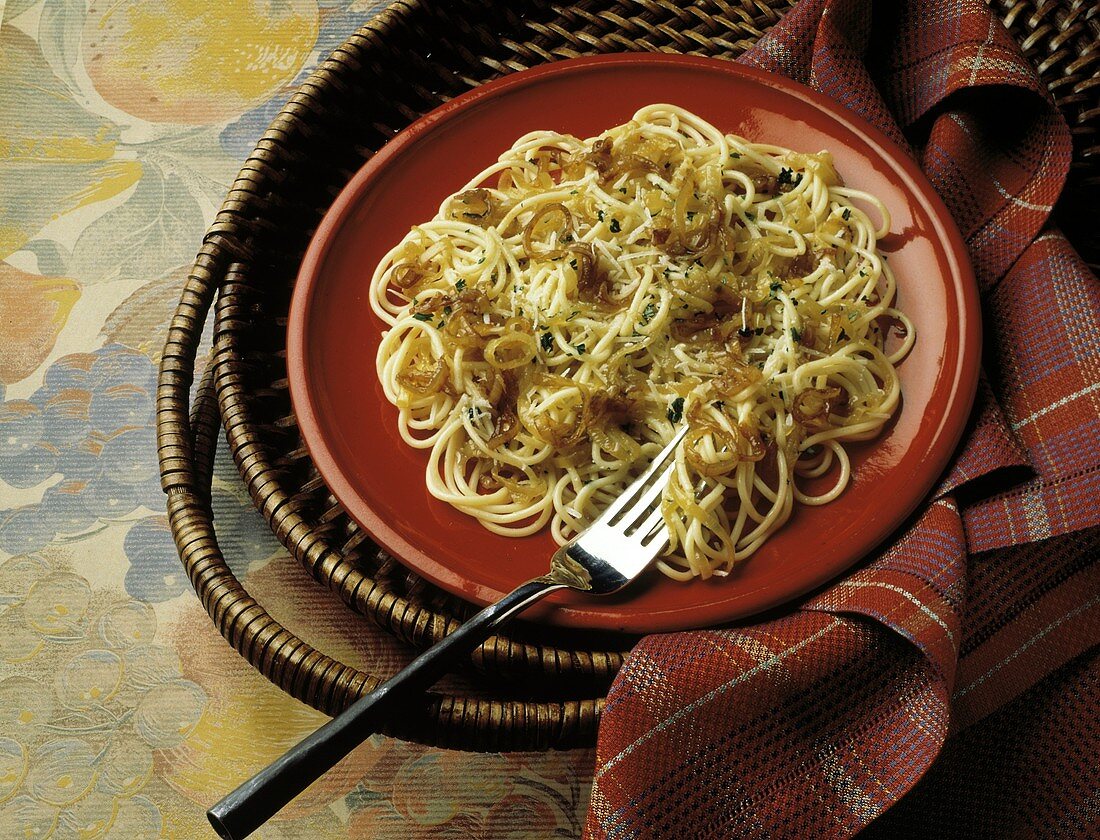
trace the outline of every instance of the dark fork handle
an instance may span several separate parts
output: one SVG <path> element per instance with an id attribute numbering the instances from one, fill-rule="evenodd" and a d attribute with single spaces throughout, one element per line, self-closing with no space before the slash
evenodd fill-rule
<path id="1" fill-rule="evenodd" d="M 506 621 L 552 592 L 566 587 L 560 584 L 537 579 L 522 584 L 499 601 L 480 611 L 457 630 L 423 653 L 373 691 L 360 699 L 213 806 L 206 814 L 216 832 L 227 840 L 241 840 L 253 832 L 383 725 L 409 698 L 422 694 L 441 678 L 455 662 L 465 658 Z"/>

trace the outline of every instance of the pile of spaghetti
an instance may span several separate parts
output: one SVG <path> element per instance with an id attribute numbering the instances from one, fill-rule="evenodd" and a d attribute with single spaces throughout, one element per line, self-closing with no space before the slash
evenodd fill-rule
<path id="1" fill-rule="evenodd" d="M 698 116 L 668 104 L 640 109 L 631 121 L 588 140 L 542 130 L 526 135 L 387 254 L 371 280 L 371 308 L 389 327 L 378 349 L 377 369 L 387 397 L 399 409 L 399 433 L 410 446 L 431 450 L 425 477 L 430 494 L 475 517 L 493 532 L 522 537 L 549 526 L 559 544 L 571 539 L 634 479 L 682 422 L 690 426 L 662 503 L 671 545 L 657 565 L 677 580 L 725 573 L 760 547 L 790 517 L 794 504 L 824 505 L 842 493 L 851 475 L 845 444 L 875 437 L 900 402 L 896 365 L 915 340 L 912 325 L 894 306 L 895 280 L 875 245 L 891 226 L 888 211 L 876 197 L 844 187 L 827 152 L 804 154 L 725 135 Z M 810 495 L 798 483 L 825 476 L 830 489 Z M 891 354 L 883 349 L 890 322 L 904 338 Z"/>

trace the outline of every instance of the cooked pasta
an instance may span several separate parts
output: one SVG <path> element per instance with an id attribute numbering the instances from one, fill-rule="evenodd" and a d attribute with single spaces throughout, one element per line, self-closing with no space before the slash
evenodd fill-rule
<path id="1" fill-rule="evenodd" d="M 435 218 L 417 226 L 381 260 L 370 283 L 370 306 L 388 327 L 377 351 L 377 370 L 387 398 L 398 408 L 398 429 L 407 445 L 428 450 L 426 482 L 429 492 L 502 535 L 525 536 L 549 526 L 559 544 L 572 538 L 633 480 L 682 422 L 689 426 L 661 505 L 671 544 L 657 566 L 680 581 L 726 573 L 752 554 L 788 520 L 796 504 L 822 505 L 840 496 L 851 478 L 847 444 L 876 437 L 898 406 L 901 391 L 895 367 L 915 340 L 912 324 L 895 306 L 895 280 L 876 244 L 890 228 L 889 210 L 874 196 L 844 186 L 827 151 L 809 155 L 724 134 L 695 114 L 659 103 L 640 109 L 629 122 L 588 140 L 544 130 L 528 134 L 444 203 Z M 903 339 L 888 353 L 884 336 L 892 324 Z M 822 493 L 805 489 L 811 478 L 830 484 Z"/>

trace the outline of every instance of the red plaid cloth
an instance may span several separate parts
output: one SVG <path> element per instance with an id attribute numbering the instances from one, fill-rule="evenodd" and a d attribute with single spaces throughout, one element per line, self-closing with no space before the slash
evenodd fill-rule
<path id="1" fill-rule="evenodd" d="M 599 737 L 594 785 L 585 833 L 588 838 L 843 837 L 859 832 L 915 788 L 868 832 L 880 836 L 1100 836 L 1100 662 L 1091 650 L 1100 638 L 1100 402 L 1100 288 L 1063 236 L 1045 226 L 1068 171 L 1071 149 L 1068 128 L 1009 34 L 981 0 L 912 0 L 874 5 L 867 0 L 804 0 L 742 60 L 808 84 L 840 101 L 912 149 L 966 237 L 986 308 L 986 370 L 968 435 L 940 488 L 897 540 L 856 571 L 782 617 L 743 627 L 646 637 L 637 645 L 610 692 Z"/>

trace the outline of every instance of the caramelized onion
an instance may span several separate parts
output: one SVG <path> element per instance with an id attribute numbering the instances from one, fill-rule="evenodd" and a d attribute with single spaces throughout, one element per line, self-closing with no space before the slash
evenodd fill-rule
<path id="1" fill-rule="evenodd" d="M 522 333 L 530 335 L 534 335 L 534 329 L 530 320 L 521 316 L 511 316 L 504 322 L 504 329 L 506 333 L 511 332 Z"/>
<path id="2" fill-rule="evenodd" d="M 497 332 L 504 321 L 503 316 L 496 313 L 488 313 L 488 321 L 486 321 L 486 310 L 488 306 L 488 299 L 480 288 L 465 289 L 457 295 L 450 294 L 435 296 L 420 302 L 413 307 L 414 312 L 425 312 L 435 314 L 449 306 L 451 310 L 443 329 L 444 334 L 450 342 L 463 349 L 469 350 L 482 347 L 485 340 Z"/>
<path id="3" fill-rule="evenodd" d="M 491 469 L 491 475 L 497 485 L 508 490 L 515 499 L 522 501 L 529 501 L 545 494 L 546 490 L 546 483 L 542 479 L 519 470 L 511 465 L 495 463 Z M 516 477 L 517 472 L 524 478 Z"/>
<path id="4" fill-rule="evenodd" d="M 461 207 L 452 208 L 451 213 L 453 218 L 477 222 L 488 219 L 492 214 L 494 207 L 493 197 L 489 190 L 481 188 L 464 191 L 456 195 L 453 201 Z"/>
<path id="5" fill-rule="evenodd" d="M 726 474 L 735 468 L 739 461 L 737 445 L 733 437 L 724 430 L 715 425 L 707 423 L 697 428 L 693 428 L 687 435 L 683 444 L 685 460 L 694 471 L 706 477 L 713 477 Z M 707 461 L 699 450 L 700 445 L 708 436 L 714 440 L 714 447 L 720 458 L 716 461 Z"/>
<path id="6" fill-rule="evenodd" d="M 604 137 L 595 141 L 591 150 L 583 156 L 584 161 L 595 168 L 601 179 L 605 180 L 614 174 L 616 169 L 612 155 L 612 139 Z"/>
<path id="7" fill-rule="evenodd" d="M 784 269 L 781 276 L 787 279 L 805 277 L 812 273 L 817 267 L 817 261 L 814 255 L 809 251 L 807 251 L 802 254 L 790 260 Z"/>
<path id="8" fill-rule="evenodd" d="M 559 183 L 563 166 L 563 161 L 566 151 L 557 147 L 546 147 L 538 150 L 532 154 L 530 159 L 537 164 L 538 176 L 544 176 L 553 183 Z"/>
<path id="9" fill-rule="evenodd" d="M 691 212 L 693 219 L 689 224 L 687 207 L 689 201 L 694 195 L 694 188 L 690 182 L 685 182 L 681 188 L 673 205 L 671 225 L 655 227 L 652 236 L 652 242 L 671 256 L 702 253 L 712 248 L 720 239 L 722 228 L 722 213 L 718 202 L 711 195 L 705 195 L 702 199 L 703 209 Z"/>
<path id="10" fill-rule="evenodd" d="M 632 133 L 620 139 L 619 171 L 638 170 L 656 173 L 672 165 L 672 157 L 677 153 L 682 151 L 677 144 L 665 138 L 653 137 Z"/>
<path id="11" fill-rule="evenodd" d="M 483 353 L 486 362 L 499 370 L 510 370 L 529 363 L 532 357 L 536 355 L 537 351 L 534 338 L 532 334 L 516 330 L 509 330 L 502 335 L 492 339 L 485 345 Z"/>
<path id="12" fill-rule="evenodd" d="M 832 410 L 832 404 L 840 397 L 841 391 L 836 386 L 827 388 L 813 388 L 805 390 L 798 394 L 794 400 L 792 407 L 792 414 L 795 420 L 807 429 L 814 430 L 820 430 L 829 427 L 828 417 Z"/>
<path id="13" fill-rule="evenodd" d="M 610 303 L 610 293 L 606 276 L 601 272 L 595 251 L 591 243 L 577 243 L 569 246 L 566 250 L 576 264 L 575 268 L 577 275 L 577 287 L 580 298 L 589 302 Z"/>
<path id="14" fill-rule="evenodd" d="M 463 310 L 452 314 L 444 327 L 444 333 L 452 343 L 463 349 L 471 349 L 481 347 L 484 340 L 482 330 L 485 325 L 481 316 Z"/>
<path id="15" fill-rule="evenodd" d="M 441 390 L 448 375 L 448 368 L 443 359 L 438 359 L 433 366 L 427 367 L 418 364 L 399 372 L 396 376 L 396 381 L 406 389 L 420 396 L 431 396 Z"/>
<path id="16" fill-rule="evenodd" d="M 611 394 L 599 393 L 592 396 L 591 401 L 591 414 L 593 423 L 620 425 L 629 421 L 634 405 L 634 401 L 627 397 L 620 394 Z"/>
<path id="17" fill-rule="evenodd" d="M 524 228 L 522 241 L 524 250 L 531 259 L 551 259 L 562 256 L 566 249 L 561 247 L 543 249 L 536 247 L 534 240 L 536 229 L 540 222 L 547 216 L 555 212 L 562 216 L 563 221 L 559 231 L 559 243 L 574 232 L 572 213 L 563 204 L 556 202 L 541 207 L 537 210 Z"/>
<path id="18" fill-rule="evenodd" d="M 454 307 L 457 302 L 456 298 L 452 295 L 448 294 L 440 294 L 438 295 L 432 295 L 416 302 L 411 309 L 412 313 L 417 314 L 437 314 L 447 307 Z"/>
<path id="19" fill-rule="evenodd" d="M 685 228 L 682 237 L 685 249 L 691 253 L 701 253 L 711 248 L 716 242 L 721 222 L 721 214 L 718 204 L 713 197 L 708 195 L 703 200 L 705 211 L 697 212 L 697 217 L 703 220 L 690 228 Z"/>
<path id="20" fill-rule="evenodd" d="M 499 414 L 494 422 L 493 434 L 487 442 L 487 446 L 491 449 L 495 449 L 515 438 L 519 431 L 520 425 L 517 415 L 512 408 Z"/>
<path id="21" fill-rule="evenodd" d="M 517 379 L 514 374 L 506 373 L 501 377 L 503 386 L 500 396 L 494 405 L 494 412 L 495 416 L 493 434 L 487 442 L 488 448 L 495 449 L 513 439 L 518 433 L 521 426 L 517 412 L 517 402 L 518 386 Z"/>
<path id="22" fill-rule="evenodd" d="M 586 386 L 561 376 L 540 373 L 533 376 L 529 383 L 525 383 L 525 405 L 520 407 L 521 418 L 527 427 L 534 430 L 539 438 L 545 442 L 558 447 L 572 446 L 583 439 L 590 423 L 591 415 L 591 394 Z M 556 421 L 545 413 L 532 409 L 530 393 L 541 386 L 546 386 L 556 390 L 574 389 L 578 392 L 580 404 L 573 409 L 575 417 L 572 422 Z"/>
<path id="23" fill-rule="evenodd" d="M 722 322 L 719 313 L 713 311 L 709 313 L 697 313 L 689 319 L 674 319 L 669 326 L 670 335 L 677 341 L 698 343 L 707 341 L 714 342 L 719 342 L 723 340 L 719 326 Z"/>
<path id="24" fill-rule="evenodd" d="M 777 184 L 777 176 L 766 173 L 763 173 L 752 176 L 751 180 L 757 193 L 770 194 L 775 192 Z"/>
<path id="25" fill-rule="evenodd" d="M 720 375 L 711 382 L 711 389 L 717 398 L 731 398 L 739 394 L 751 385 L 761 380 L 762 376 L 761 371 L 754 366 L 745 364 L 739 361 L 731 359 L 728 368 Z"/>
<path id="26" fill-rule="evenodd" d="M 502 399 L 508 385 L 504 374 L 495 368 L 488 367 L 472 373 L 470 377 L 475 393 L 493 406 L 494 412 Z"/>
<path id="27" fill-rule="evenodd" d="M 638 154 L 631 153 L 623 156 L 620 166 L 623 171 L 638 170 L 655 173 L 660 172 L 660 167 L 653 161 Z"/>
<path id="28" fill-rule="evenodd" d="M 758 462 L 764 458 L 767 450 L 758 432 L 743 422 L 737 426 L 738 436 L 737 440 L 739 457 L 744 461 L 753 462 Z"/>
<path id="29" fill-rule="evenodd" d="M 641 447 L 636 441 L 620 429 L 609 429 L 599 426 L 590 425 L 587 431 L 589 439 L 603 451 L 624 462 L 633 463 L 641 454 Z"/>
<path id="30" fill-rule="evenodd" d="M 424 275 L 420 267 L 414 263 L 404 262 L 397 265 L 392 269 L 390 277 L 392 283 L 399 288 L 403 290 L 408 290 L 415 286 L 424 280 Z"/>

